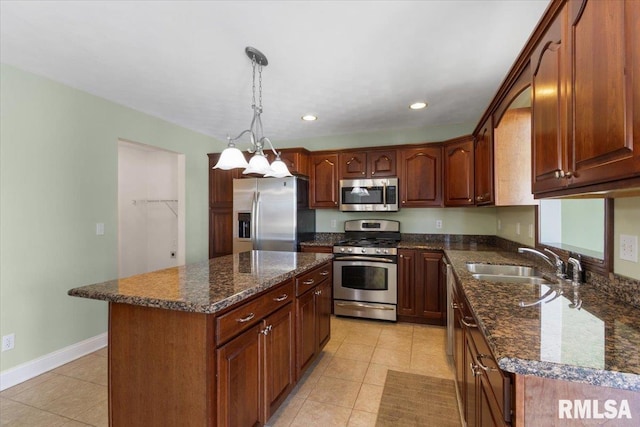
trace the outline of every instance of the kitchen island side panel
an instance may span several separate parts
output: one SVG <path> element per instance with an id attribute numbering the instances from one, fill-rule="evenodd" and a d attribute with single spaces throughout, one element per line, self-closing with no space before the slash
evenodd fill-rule
<path id="1" fill-rule="evenodd" d="M 118 303 L 109 303 L 109 415 L 111 427 L 132 426 L 214 426 L 215 422 L 215 363 L 213 315 L 169 310 Z"/>

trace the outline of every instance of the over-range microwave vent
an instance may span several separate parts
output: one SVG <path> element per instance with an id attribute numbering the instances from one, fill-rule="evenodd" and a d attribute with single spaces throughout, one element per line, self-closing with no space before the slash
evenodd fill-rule
<path id="1" fill-rule="evenodd" d="M 390 178 L 368 179 L 340 180 L 340 202 L 339 207 L 341 211 L 350 212 L 385 212 L 383 211 L 393 212 L 398 211 L 399 207 L 398 177 Z"/>

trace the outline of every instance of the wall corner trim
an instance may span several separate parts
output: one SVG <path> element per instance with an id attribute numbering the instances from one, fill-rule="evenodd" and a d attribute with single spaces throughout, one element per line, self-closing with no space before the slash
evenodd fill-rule
<path id="1" fill-rule="evenodd" d="M 40 357 L 8 369 L 0 373 L 0 391 L 7 389 L 72 361 L 107 346 L 107 340 L 108 334 L 106 332 L 71 345 Z"/>

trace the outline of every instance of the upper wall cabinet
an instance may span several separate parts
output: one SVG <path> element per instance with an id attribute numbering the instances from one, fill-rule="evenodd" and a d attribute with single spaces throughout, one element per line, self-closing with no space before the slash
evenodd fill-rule
<path id="1" fill-rule="evenodd" d="M 336 208 L 339 202 L 338 195 L 338 165 L 339 155 L 331 153 L 319 153 L 310 155 L 310 187 L 309 191 L 310 203 L 310 208 Z"/>
<path id="2" fill-rule="evenodd" d="M 398 150 L 398 156 L 399 160 L 398 169 L 399 183 L 402 207 L 417 207 L 442 206 L 442 147 L 438 145 L 415 148 L 409 148 Z"/>
<path id="3" fill-rule="evenodd" d="M 475 201 L 476 205 L 490 205 L 494 203 L 494 170 L 493 159 L 494 155 L 493 150 L 493 128 L 491 116 L 489 116 L 478 132 L 474 137 L 475 176 L 474 180 L 475 186 Z"/>
<path id="4" fill-rule="evenodd" d="M 376 150 L 367 152 L 359 151 L 349 151 L 340 153 L 339 157 L 340 167 L 340 175 L 341 179 L 357 179 L 396 176 L 396 150 Z"/>
<path id="5" fill-rule="evenodd" d="M 633 0 L 611 1 L 583 0 L 570 0 L 560 9 L 532 52 L 531 61 L 533 72 L 532 118 L 533 134 L 532 162 L 533 192 L 539 197 L 616 189 L 626 185 L 622 180 L 631 179 L 640 183 L 640 78 L 640 52 L 637 47 L 640 42 L 640 2 Z"/>
<path id="6" fill-rule="evenodd" d="M 281 155 L 281 159 L 286 165 L 290 172 L 295 175 L 309 176 L 309 158 L 310 152 L 303 148 L 289 148 L 280 150 Z"/>
<path id="7" fill-rule="evenodd" d="M 444 152 L 444 206 L 463 206 L 474 205 L 474 138 L 470 136 L 453 142 L 445 143 L 443 148 Z"/>

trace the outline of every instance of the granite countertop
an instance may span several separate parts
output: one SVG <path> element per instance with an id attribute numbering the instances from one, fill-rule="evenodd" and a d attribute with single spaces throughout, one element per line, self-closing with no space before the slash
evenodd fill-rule
<path id="1" fill-rule="evenodd" d="M 485 336 L 501 368 L 507 372 L 573 381 L 640 392 L 640 310 L 603 293 L 590 284 L 583 284 L 576 289 L 569 283 L 538 285 L 489 282 L 474 279 L 466 267 L 466 262 L 539 266 L 514 252 L 494 251 L 445 250 L 478 324 Z M 530 302 L 536 300 L 550 289 L 562 289 L 563 295 L 550 302 L 523 308 L 518 305 L 520 301 Z M 545 277 L 554 278 L 553 273 L 549 269 Z M 574 304 L 579 300 L 583 303 L 579 309 Z"/>
<path id="2" fill-rule="evenodd" d="M 332 254 L 264 251 L 251 251 L 221 257 L 183 266 L 170 268 L 102 283 L 75 288 L 68 291 L 68 295 L 100 300 L 180 311 L 204 313 L 215 313 L 323 263 L 332 258 Z"/>

